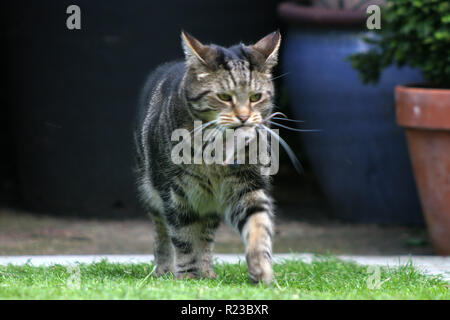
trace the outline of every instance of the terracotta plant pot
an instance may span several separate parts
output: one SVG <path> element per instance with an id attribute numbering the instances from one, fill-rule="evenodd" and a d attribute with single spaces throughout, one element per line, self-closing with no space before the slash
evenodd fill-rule
<path id="1" fill-rule="evenodd" d="M 410 155 L 423 209 L 425 214 L 425 218 L 436 253 L 440 255 L 450 255 L 450 89 L 432 89 L 396 86 L 396 111 L 398 124 L 405 127 Z"/>

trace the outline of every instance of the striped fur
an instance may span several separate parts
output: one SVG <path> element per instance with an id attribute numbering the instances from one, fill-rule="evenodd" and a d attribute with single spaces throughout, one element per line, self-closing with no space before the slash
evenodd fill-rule
<path id="1" fill-rule="evenodd" d="M 195 164 L 174 164 L 171 159 L 171 150 L 176 142 L 171 141 L 172 130 L 184 128 L 192 131 L 194 121 L 218 121 L 209 128 L 225 129 L 245 125 L 248 130 L 256 130 L 255 126 L 271 113 L 274 93 L 271 70 L 276 63 L 280 39 L 279 32 L 274 32 L 250 47 L 242 44 L 227 49 L 214 45 L 204 45 L 190 35 L 182 33 L 182 41 L 186 57 L 185 61 L 170 63 L 160 66 L 150 76 L 144 88 L 140 102 L 140 110 L 135 135 L 137 151 L 137 180 L 141 199 L 155 223 L 155 255 L 158 275 L 173 271 L 178 277 L 215 277 L 213 266 L 213 256 L 214 234 L 223 218 L 240 233 L 246 246 L 246 253 L 250 277 L 255 281 L 271 282 L 273 276 L 271 264 L 271 246 L 273 231 L 273 202 L 270 196 L 270 177 L 261 175 L 259 165 L 242 164 L 238 166 Z M 225 93 L 233 98 L 229 101 L 220 98 Z"/>

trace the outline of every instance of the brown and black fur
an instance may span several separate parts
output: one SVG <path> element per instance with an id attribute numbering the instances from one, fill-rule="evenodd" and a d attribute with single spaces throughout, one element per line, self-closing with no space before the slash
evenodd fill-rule
<path id="1" fill-rule="evenodd" d="M 244 125 L 251 130 L 272 112 L 272 101 L 274 94 L 271 72 L 272 67 L 277 63 L 277 55 L 280 42 L 280 33 L 274 32 L 250 47 L 242 44 L 227 49 L 214 45 L 204 45 L 190 35 L 182 33 L 182 42 L 186 57 L 185 61 L 170 63 L 161 66 L 152 73 L 144 88 L 140 104 L 140 111 L 136 135 L 138 170 L 138 182 L 141 199 L 152 218 L 156 228 L 154 252 L 157 266 L 156 273 L 174 272 L 178 277 L 215 277 L 213 266 L 213 256 L 214 234 L 223 218 L 240 233 L 246 246 L 246 256 L 250 277 L 257 282 L 269 283 L 273 280 L 272 263 L 273 203 L 270 193 L 270 177 L 261 174 L 258 165 L 173 164 L 170 151 L 176 142 L 170 141 L 173 130 L 181 128 L 192 130 L 195 120 L 206 122 L 217 119 L 216 128 L 234 128 Z M 233 96 L 232 101 L 222 101 L 216 95 L 221 92 L 226 92 Z M 248 97 L 256 92 L 262 94 L 258 102 L 250 102 Z"/>

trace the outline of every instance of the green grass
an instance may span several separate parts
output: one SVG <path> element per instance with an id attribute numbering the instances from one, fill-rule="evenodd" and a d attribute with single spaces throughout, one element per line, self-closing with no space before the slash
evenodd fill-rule
<path id="1" fill-rule="evenodd" d="M 380 288 L 371 290 L 368 286 L 368 278 L 376 276 L 376 271 L 353 263 L 343 262 L 333 257 L 318 257 L 310 264 L 289 260 L 274 266 L 277 281 L 273 286 L 253 285 L 248 278 L 246 264 L 216 264 L 217 280 L 178 280 L 169 275 L 158 279 L 150 274 L 155 267 L 151 264 L 113 264 L 105 261 L 94 264 L 79 264 L 77 269 L 68 270 L 65 266 L 57 265 L 51 267 L 15 266 L 0 266 L 0 299 L 450 299 L 449 285 L 438 277 L 425 276 L 409 264 L 396 269 L 380 268 L 379 279 L 383 282 Z M 77 283 L 77 273 L 81 280 Z"/>

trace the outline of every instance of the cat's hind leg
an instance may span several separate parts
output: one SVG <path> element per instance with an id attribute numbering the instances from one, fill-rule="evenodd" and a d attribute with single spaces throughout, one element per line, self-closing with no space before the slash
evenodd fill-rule
<path id="1" fill-rule="evenodd" d="M 154 275 L 159 276 L 168 273 L 174 273 L 174 249 L 169 235 L 167 226 L 163 215 L 164 207 L 162 199 L 159 193 L 155 189 L 149 179 L 141 177 L 139 187 L 140 197 L 146 208 L 154 224 L 154 255 L 156 267 Z"/>
<path id="2" fill-rule="evenodd" d="M 159 215 L 152 214 L 152 219 L 154 223 L 155 232 L 154 239 L 154 254 L 156 267 L 154 275 L 158 276 L 163 275 L 169 273 L 174 273 L 175 270 L 174 265 L 174 250 L 171 239 L 169 235 L 168 230 L 162 217 Z"/>
<path id="3" fill-rule="evenodd" d="M 200 239 L 202 252 L 201 257 L 201 273 L 202 277 L 209 278 L 216 278 L 216 274 L 214 270 L 213 252 L 214 244 L 215 233 L 220 223 L 221 219 L 219 215 L 215 214 L 211 214 L 203 217 L 202 216 L 201 225 Z"/>
<path id="4" fill-rule="evenodd" d="M 175 249 L 175 274 L 177 278 L 200 278 L 202 273 L 201 264 L 201 251 L 200 242 L 198 238 L 200 231 L 200 225 L 196 223 L 191 225 L 185 226 L 170 227 L 170 234 L 172 243 Z"/>
<path id="5" fill-rule="evenodd" d="M 201 227 L 199 215 L 192 210 L 187 204 L 185 198 L 172 192 L 171 202 L 166 204 L 165 214 L 166 218 L 169 235 L 175 251 L 175 275 L 179 278 L 200 278 L 201 274 L 201 253 L 200 235 Z"/>

